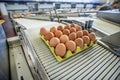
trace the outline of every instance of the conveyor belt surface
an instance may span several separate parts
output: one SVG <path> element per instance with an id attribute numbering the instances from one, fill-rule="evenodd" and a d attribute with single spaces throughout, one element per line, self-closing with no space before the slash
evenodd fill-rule
<path id="1" fill-rule="evenodd" d="M 103 21 L 99 19 L 92 19 L 94 20 L 93 24 L 93 28 L 94 28 L 98 30 L 107 35 L 110 35 L 120 31 L 120 26 L 115 25 L 111 23 Z M 28 29 L 32 28 L 41 27 L 43 24 L 46 28 L 46 26 L 50 28 L 51 27 L 54 25 L 55 26 L 59 25 L 61 23 L 54 22 L 44 21 L 38 20 L 34 20 L 19 18 L 21 19 L 14 19 L 15 21 L 22 25 L 26 28 Z M 85 17 L 87 18 L 83 17 L 68 17 L 68 20 L 74 20 L 79 21 L 85 23 L 86 20 L 89 20 L 93 18 L 89 18 Z"/>
<path id="2" fill-rule="evenodd" d="M 63 25 L 57 22 L 44 21 L 40 20 L 36 20 L 32 19 L 34 20 L 30 19 L 26 19 L 20 18 L 18 19 L 14 19 L 14 21 L 18 23 L 18 24 L 23 26 L 27 29 L 35 28 L 46 27 L 48 28 L 46 29 L 48 29 L 53 26 L 57 27 L 59 25 Z"/>
<path id="3" fill-rule="evenodd" d="M 41 62 L 40 64 L 42 64 L 45 70 L 45 72 L 51 80 L 76 80 L 74 79 L 79 80 L 83 79 L 85 80 L 89 79 L 91 80 L 95 80 L 95 79 L 99 80 L 103 79 L 104 80 L 108 80 L 120 79 L 120 57 L 117 56 L 101 46 L 97 44 L 90 48 L 68 59 L 60 63 L 56 61 L 56 60 L 48 48 L 39 36 L 39 28 L 35 28 L 33 29 L 29 29 L 24 32 L 28 35 L 27 36 L 31 42 L 33 47 L 35 50 L 36 54 L 38 58 Z"/>

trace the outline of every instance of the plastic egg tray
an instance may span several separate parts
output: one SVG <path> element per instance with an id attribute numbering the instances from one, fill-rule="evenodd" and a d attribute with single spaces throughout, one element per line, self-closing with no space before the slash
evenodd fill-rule
<path id="1" fill-rule="evenodd" d="M 49 44 L 49 41 L 47 39 L 46 41 L 43 35 L 40 35 L 41 38 L 48 47 L 52 53 L 54 57 L 55 57 L 58 62 L 61 62 L 79 53 L 84 50 L 85 50 L 90 47 L 97 43 L 97 41 L 93 42 L 92 40 L 89 45 L 86 44 L 85 43 L 83 48 L 81 48 L 77 46 L 76 50 L 73 52 L 72 52 L 69 50 L 67 51 L 64 57 L 57 56 L 55 53 L 54 48 L 55 47 L 51 47 Z"/>

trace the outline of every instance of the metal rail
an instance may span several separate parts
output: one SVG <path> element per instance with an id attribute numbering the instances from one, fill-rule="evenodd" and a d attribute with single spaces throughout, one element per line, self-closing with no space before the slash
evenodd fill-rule
<path id="1" fill-rule="evenodd" d="M 21 39 L 23 48 L 24 52 L 25 50 L 25 55 L 28 62 L 28 64 L 30 67 L 32 73 L 35 80 L 41 80 L 42 79 L 49 80 L 48 76 L 46 75 L 42 65 L 43 64 L 39 64 L 42 62 L 38 61 L 38 58 L 34 50 L 34 48 L 33 48 L 31 43 L 30 40 L 27 39 L 29 39 L 27 35 L 26 33 L 25 35 L 25 29 L 24 31 L 21 27 L 20 30 L 22 37 L 22 41 Z"/>

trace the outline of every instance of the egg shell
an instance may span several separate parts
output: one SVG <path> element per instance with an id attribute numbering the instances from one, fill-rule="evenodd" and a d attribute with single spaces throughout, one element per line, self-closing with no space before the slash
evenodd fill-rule
<path id="1" fill-rule="evenodd" d="M 72 27 L 76 27 L 77 26 L 73 23 L 69 25 Z"/>
<path id="2" fill-rule="evenodd" d="M 92 32 L 88 35 L 91 41 L 96 41 L 96 37 L 94 32 Z"/>
<path id="3" fill-rule="evenodd" d="M 90 42 L 90 38 L 87 36 L 83 36 L 82 38 L 84 42 L 84 44 L 89 44 Z"/>
<path id="4" fill-rule="evenodd" d="M 77 34 L 75 32 L 71 32 L 73 33 L 69 34 L 69 40 L 73 40 L 73 41 L 77 38 Z"/>
<path id="5" fill-rule="evenodd" d="M 88 36 L 89 34 L 90 33 L 86 30 L 82 30 L 83 32 L 84 37 L 85 35 Z"/>
<path id="6" fill-rule="evenodd" d="M 72 27 L 70 29 L 70 33 L 75 32 L 76 32 L 76 28 Z"/>
<path id="7" fill-rule="evenodd" d="M 51 32 L 49 32 L 45 35 L 45 39 L 48 40 L 49 40 L 54 37 L 54 34 Z"/>
<path id="8" fill-rule="evenodd" d="M 69 25 L 65 25 L 64 28 L 65 29 L 70 29 L 70 26 Z"/>
<path id="9" fill-rule="evenodd" d="M 54 27 L 52 27 L 51 29 L 50 27 L 50 32 L 56 33 L 55 32 L 57 29 Z"/>
<path id="10" fill-rule="evenodd" d="M 66 35 L 61 35 L 60 40 L 61 43 L 65 43 L 65 42 L 69 41 L 69 37 Z"/>
<path id="11" fill-rule="evenodd" d="M 71 32 L 67 29 L 64 29 L 63 32 L 63 34 L 69 35 L 70 33 Z"/>
<path id="12" fill-rule="evenodd" d="M 81 31 L 82 29 L 82 27 L 80 26 L 76 26 L 76 31 Z"/>
<path id="13" fill-rule="evenodd" d="M 63 31 L 64 27 L 60 25 L 57 27 L 57 30 Z"/>
<path id="14" fill-rule="evenodd" d="M 57 56 L 64 57 L 64 56 L 66 53 L 66 47 L 63 43 L 59 43 L 56 47 L 55 49 L 55 53 Z"/>
<path id="15" fill-rule="evenodd" d="M 71 41 L 67 41 L 65 44 L 68 51 L 69 50 L 72 52 L 76 50 L 76 43 L 74 41 L 70 40 Z"/>
<path id="16" fill-rule="evenodd" d="M 77 31 L 76 35 L 77 33 L 77 38 L 82 38 L 83 34 L 83 31 Z"/>
<path id="17" fill-rule="evenodd" d="M 58 46 L 56 45 L 60 43 L 60 42 L 59 38 L 55 37 L 54 37 L 50 39 L 50 45 L 51 47 L 55 47 Z"/>
<path id="18" fill-rule="evenodd" d="M 43 28 L 40 28 L 40 34 L 45 36 L 48 32 L 46 28 L 45 27 L 41 27 Z"/>
<path id="19" fill-rule="evenodd" d="M 55 32 L 55 36 L 59 38 L 62 34 L 63 36 L 63 34 L 60 30 L 56 30 Z"/>
<path id="20" fill-rule="evenodd" d="M 82 38 L 77 38 L 75 41 L 76 45 L 80 47 L 81 48 L 85 47 L 84 46 L 84 42 Z"/>

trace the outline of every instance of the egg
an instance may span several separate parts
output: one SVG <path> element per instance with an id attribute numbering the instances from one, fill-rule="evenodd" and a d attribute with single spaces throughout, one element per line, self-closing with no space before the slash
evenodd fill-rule
<path id="1" fill-rule="evenodd" d="M 69 35 L 70 33 L 71 32 L 67 29 L 64 29 L 63 32 L 63 34 Z"/>
<path id="2" fill-rule="evenodd" d="M 61 43 L 65 43 L 65 42 L 69 41 L 69 37 L 66 35 L 61 35 L 60 40 Z"/>
<path id="3" fill-rule="evenodd" d="M 73 23 L 69 25 L 72 27 L 76 27 L 77 26 Z"/>
<path id="4" fill-rule="evenodd" d="M 55 32 L 55 36 L 59 38 L 63 33 L 59 30 L 56 30 Z"/>
<path id="5" fill-rule="evenodd" d="M 63 43 L 59 43 L 55 48 L 55 53 L 57 56 L 64 57 L 64 56 L 66 53 L 66 47 Z"/>
<path id="6" fill-rule="evenodd" d="M 83 35 L 83 31 L 77 31 L 76 35 L 77 33 L 77 38 L 81 38 Z"/>
<path id="7" fill-rule="evenodd" d="M 70 26 L 69 25 L 65 25 L 64 28 L 65 29 L 70 29 Z"/>
<path id="8" fill-rule="evenodd" d="M 43 28 L 40 28 L 40 34 L 45 36 L 48 32 L 46 28 L 45 27 L 41 27 Z"/>
<path id="9" fill-rule="evenodd" d="M 49 32 L 45 35 L 45 39 L 48 40 L 49 40 L 54 37 L 54 34 L 51 32 Z"/>
<path id="10" fill-rule="evenodd" d="M 60 25 L 57 27 L 57 30 L 63 31 L 64 27 Z"/>
<path id="11" fill-rule="evenodd" d="M 83 31 L 83 35 L 84 35 L 88 36 L 89 34 L 90 33 L 86 30 L 81 30 Z"/>
<path id="12" fill-rule="evenodd" d="M 55 32 L 57 29 L 54 27 L 52 27 L 51 29 L 50 27 L 50 32 L 56 33 Z"/>
<path id="13" fill-rule="evenodd" d="M 72 27 L 71 29 L 70 27 L 70 33 L 75 32 L 76 32 L 76 28 Z"/>
<path id="14" fill-rule="evenodd" d="M 82 38 L 84 42 L 84 44 L 89 44 L 90 42 L 90 38 L 87 36 L 83 36 Z"/>
<path id="15" fill-rule="evenodd" d="M 92 32 L 88 35 L 91 41 L 96 41 L 96 37 L 94 32 Z"/>
<path id="16" fill-rule="evenodd" d="M 55 37 L 54 37 L 50 39 L 50 45 L 51 47 L 55 47 L 58 46 L 56 45 L 60 43 L 60 42 L 59 38 Z"/>
<path id="17" fill-rule="evenodd" d="M 82 38 L 77 38 L 75 41 L 76 45 L 80 47 L 81 48 L 85 47 L 84 46 L 84 43 Z"/>
<path id="18" fill-rule="evenodd" d="M 73 33 L 69 34 L 69 40 L 73 40 L 74 41 L 75 40 L 77 36 L 75 32 L 71 32 Z"/>
<path id="19" fill-rule="evenodd" d="M 82 27 L 80 26 L 76 26 L 76 31 L 81 31 L 82 29 Z"/>
<path id="20" fill-rule="evenodd" d="M 74 41 L 70 40 L 71 41 L 67 41 L 65 44 L 68 51 L 69 50 L 72 52 L 76 50 L 76 43 Z"/>

